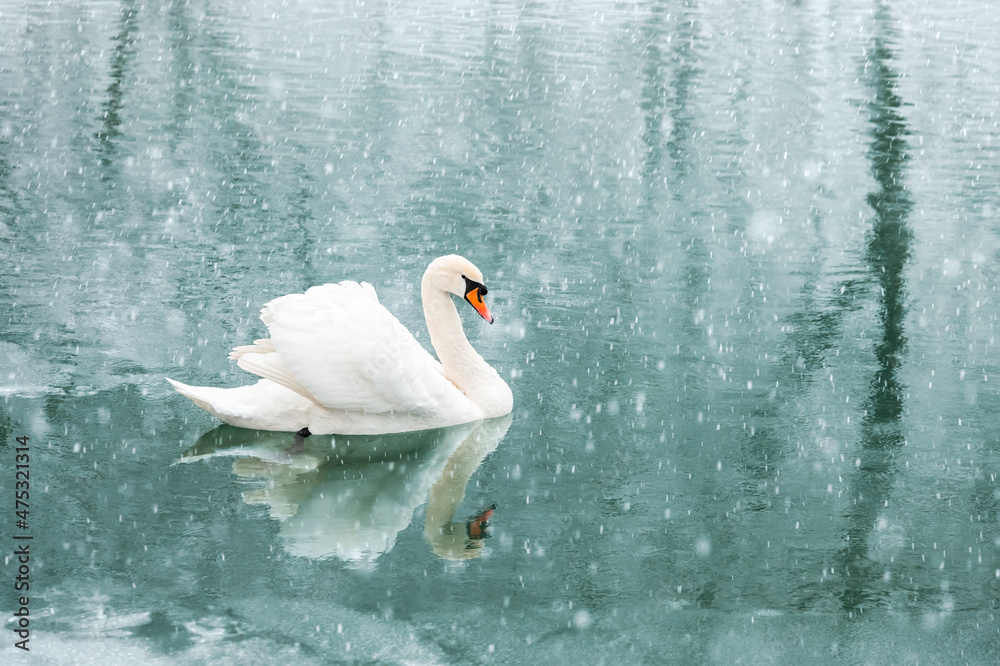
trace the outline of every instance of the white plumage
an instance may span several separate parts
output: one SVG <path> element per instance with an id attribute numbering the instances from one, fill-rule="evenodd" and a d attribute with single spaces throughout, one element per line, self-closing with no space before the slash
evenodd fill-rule
<path id="1" fill-rule="evenodd" d="M 431 343 L 442 362 L 435 360 L 378 300 L 375 290 L 369 283 L 345 282 L 312 287 L 303 294 L 292 294 L 275 299 L 262 308 L 261 317 L 271 336 L 234 349 L 229 356 L 242 368 L 264 378 L 254 385 L 230 389 L 189 386 L 167 378 L 176 389 L 199 406 L 231 425 L 265 430 L 296 431 L 306 427 L 312 434 L 379 434 L 441 427 L 504 415 L 512 410 L 512 395 L 508 386 L 469 344 L 450 293 L 463 297 L 489 322 L 493 319 L 481 297 L 486 291 L 481 273 L 471 262 L 454 254 L 434 260 L 424 274 L 421 292 Z"/>

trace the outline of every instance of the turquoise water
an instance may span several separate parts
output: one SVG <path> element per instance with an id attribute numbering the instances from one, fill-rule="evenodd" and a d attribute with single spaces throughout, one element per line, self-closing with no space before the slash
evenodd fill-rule
<path id="1" fill-rule="evenodd" d="M 1000 649 L 1000 451 L 997 347 L 1000 163 L 1000 15 L 986 2 L 931 9 L 922 3 L 559 2 L 555 3 L 85 2 L 48 5 L 0 1 L 0 432 L 3 506 L 13 507 L 15 437 L 30 436 L 30 527 L 18 529 L 12 508 L 0 514 L 4 626 L 14 630 L 15 535 L 31 534 L 30 656 L 5 632 L 4 663 L 477 663 L 995 663 Z M 346 278 L 370 281 L 387 307 L 427 345 L 418 281 L 430 259 L 457 250 L 484 270 L 495 325 L 463 312 L 469 339 L 512 385 L 516 404 L 510 420 L 395 437 L 306 439 L 227 428 L 169 388 L 165 376 L 200 385 L 236 386 L 254 381 L 225 355 L 264 334 L 258 311 L 271 298 Z M 493 505 L 487 539 L 470 539 L 465 523 Z"/>

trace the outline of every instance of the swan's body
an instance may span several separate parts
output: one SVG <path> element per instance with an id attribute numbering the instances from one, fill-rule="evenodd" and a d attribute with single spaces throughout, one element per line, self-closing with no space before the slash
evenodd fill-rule
<path id="1" fill-rule="evenodd" d="M 225 422 L 235 426 L 262 430 L 297 431 L 307 428 L 311 434 L 381 434 L 443 427 L 509 414 L 513 403 L 511 389 L 468 342 L 451 294 L 462 296 L 489 322 L 493 320 L 481 297 L 486 291 L 481 273 L 471 262 L 454 254 L 433 260 L 423 277 L 421 293 L 430 339 L 440 361 L 435 360 L 379 301 L 374 289 L 368 283 L 344 282 L 324 285 L 273 300 L 262 309 L 261 318 L 272 336 L 235 349 L 230 355 L 240 367 L 264 378 L 253 385 L 229 389 L 189 386 L 167 378 L 180 393 Z"/>

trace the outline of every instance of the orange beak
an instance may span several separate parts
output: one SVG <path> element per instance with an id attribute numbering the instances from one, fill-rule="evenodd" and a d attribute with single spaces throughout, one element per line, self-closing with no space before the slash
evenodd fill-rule
<path id="1" fill-rule="evenodd" d="M 481 289 L 481 285 L 476 285 L 466 292 L 465 299 L 485 320 L 491 324 L 494 322 L 494 318 L 482 298 Z"/>

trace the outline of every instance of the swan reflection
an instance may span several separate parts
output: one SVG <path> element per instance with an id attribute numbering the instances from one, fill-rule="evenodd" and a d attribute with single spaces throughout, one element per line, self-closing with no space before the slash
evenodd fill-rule
<path id="1" fill-rule="evenodd" d="M 485 457 L 496 448 L 511 424 L 511 415 L 435 430 L 376 436 L 313 436 L 306 438 L 286 433 L 249 430 L 223 425 L 203 435 L 177 462 L 188 463 L 216 456 L 234 456 L 233 473 L 254 484 L 243 493 L 245 503 L 267 505 L 271 517 L 280 521 L 280 535 L 289 554 L 317 559 L 335 557 L 361 568 L 373 568 L 377 557 L 393 548 L 397 534 L 409 525 L 417 507 L 427 499 L 425 537 L 438 557 L 457 560 L 479 557 L 493 507 L 484 508 L 478 515 L 455 522 L 455 513 L 464 496 L 466 485 Z"/>

